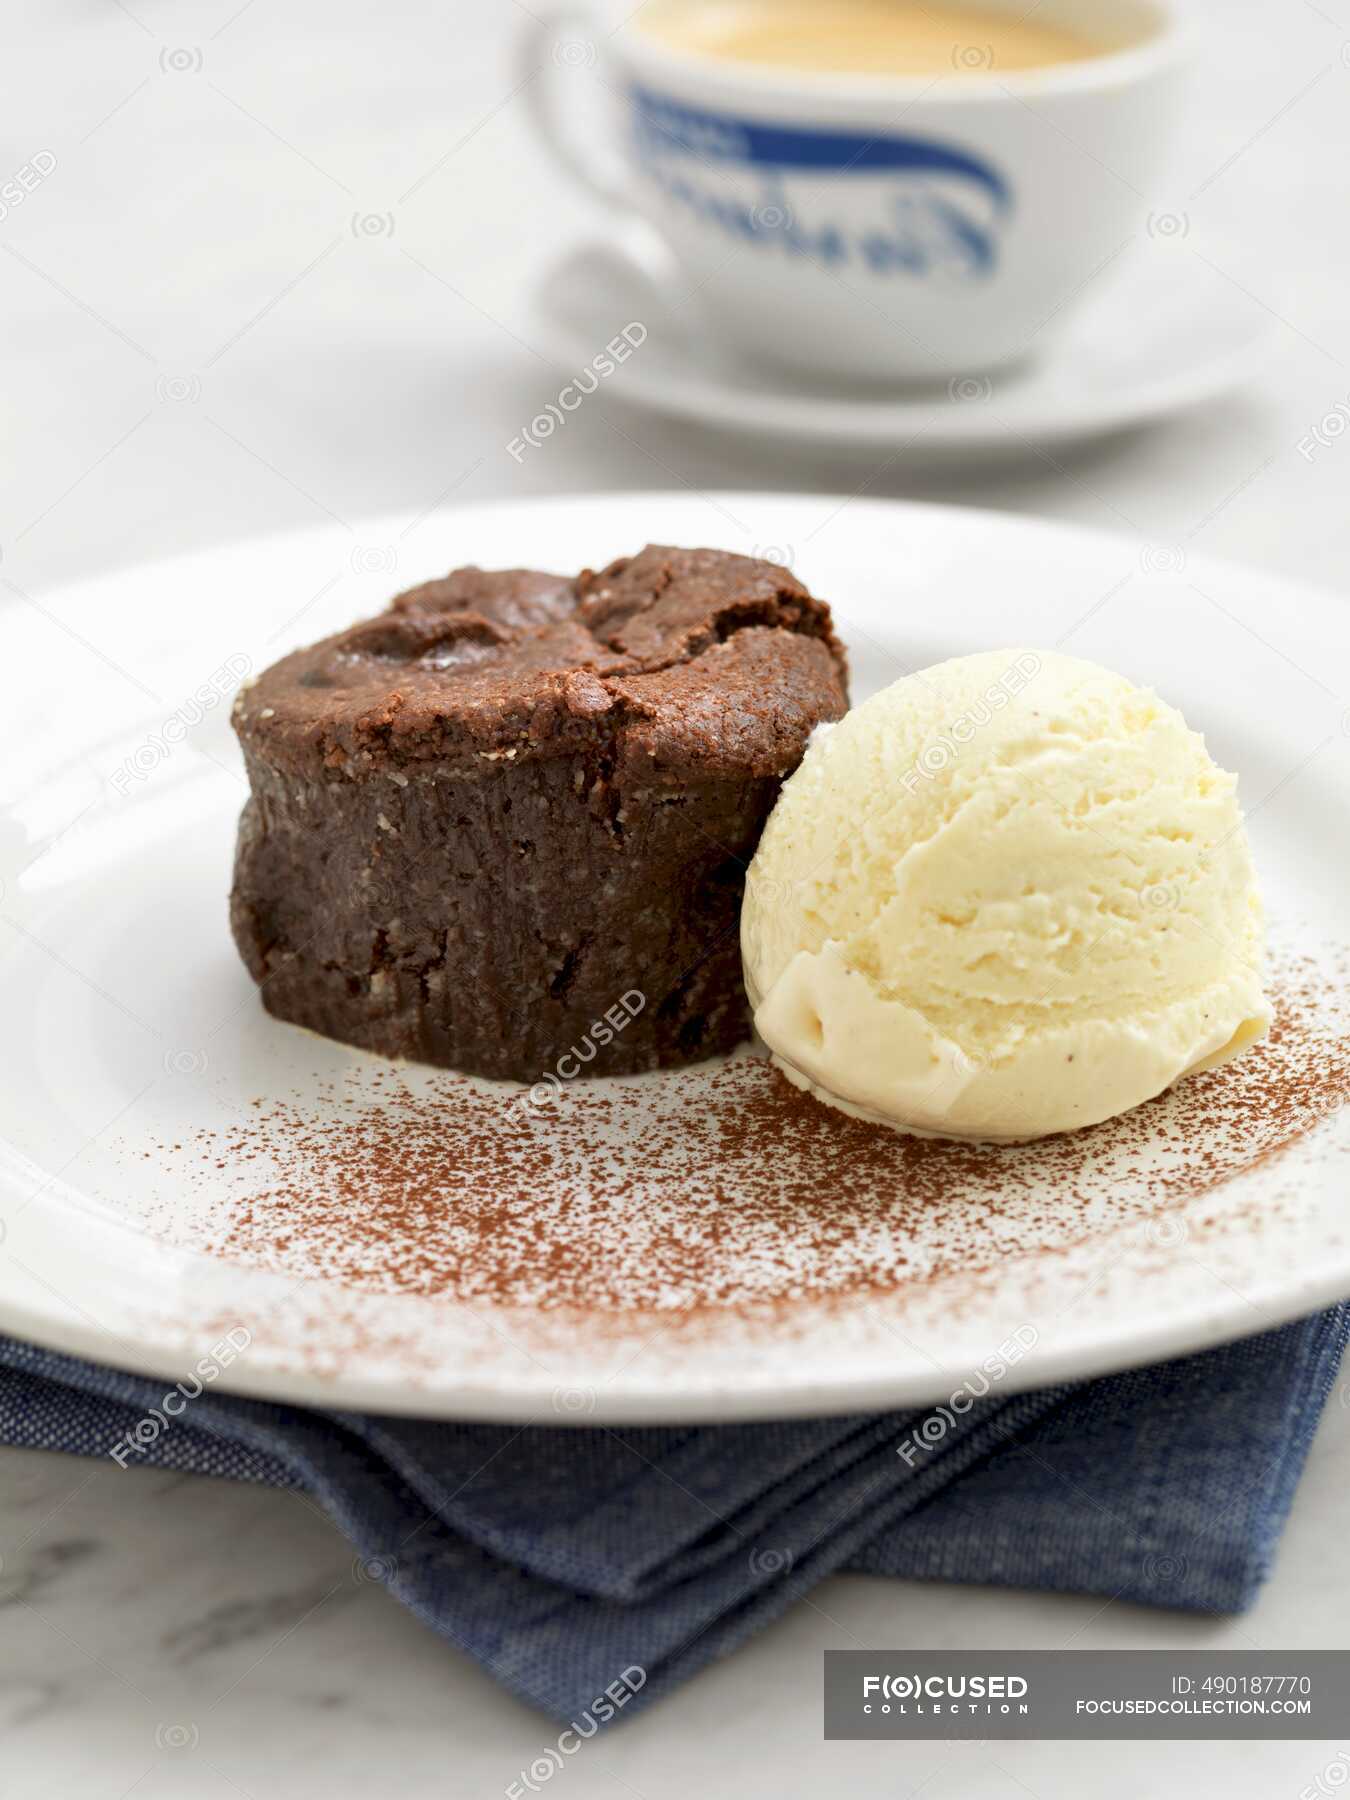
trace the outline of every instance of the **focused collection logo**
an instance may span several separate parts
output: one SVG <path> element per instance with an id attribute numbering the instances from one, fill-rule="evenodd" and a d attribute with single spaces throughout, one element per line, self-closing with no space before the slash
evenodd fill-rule
<path id="1" fill-rule="evenodd" d="M 940 1673 L 928 1674 L 863 1675 L 862 1677 L 862 1712 L 867 1715 L 909 1714 L 1022 1715 L 1029 1713 L 1027 1678 L 1016 1674 L 992 1673 L 956 1674 Z"/>
<path id="2" fill-rule="evenodd" d="M 1074 1647 L 1055 1650 L 971 1651 L 825 1651 L 822 1659 L 825 1740 L 984 1742 L 1044 1740 L 1255 1738 L 1328 1739 L 1342 1730 L 1350 1684 L 1350 1651 L 1305 1652 L 1126 1650 L 1086 1650 Z"/>

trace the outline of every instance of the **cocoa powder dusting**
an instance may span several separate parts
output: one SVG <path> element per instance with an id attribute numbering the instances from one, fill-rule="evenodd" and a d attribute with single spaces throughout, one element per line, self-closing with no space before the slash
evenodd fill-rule
<path id="1" fill-rule="evenodd" d="M 754 1057 L 621 1083 L 574 1083 L 542 1110 L 516 1090 L 408 1067 L 360 1062 L 322 1099 L 256 1101 L 246 1121 L 189 1145 L 198 1181 L 221 1190 L 210 1249 L 227 1258 L 379 1292 L 436 1295 L 519 1306 L 616 1312 L 733 1307 L 891 1289 L 1028 1252 L 1064 1249 L 1095 1232 L 1188 1203 L 1192 1231 L 1205 1228 L 1194 1202 L 1306 1136 L 1350 1098 L 1350 1025 L 1339 1008 L 1345 971 L 1288 958 L 1276 974 L 1277 1020 L 1268 1040 L 1228 1067 L 1190 1080 L 1118 1121 L 1023 1147 L 986 1147 L 908 1137 L 845 1117 L 795 1090 L 766 1062 Z"/>

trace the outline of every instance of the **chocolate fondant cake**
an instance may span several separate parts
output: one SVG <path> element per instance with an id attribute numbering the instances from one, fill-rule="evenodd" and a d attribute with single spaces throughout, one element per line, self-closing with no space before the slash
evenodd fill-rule
<path id="1" fill-rule="evenodd" d="M 749 1030 L 736 930 L 744 870 L 784 777 L 797 765 L 812 727 L 845 711 L 845 665 L 826 607 L 780 566 L 718 552 L 654 547 L 573 580 L 531 571 L 462 569 L 399 596 L 384 614 L 279 661 L 239 696 L 234 713 L 252 790 L 241 823 L 230 915 L 237 943 L 271 1013 L 371 1050 L 533 1083 L 552 1073 L 615 1074 L 690 1061 L 732 1048 Z"/>

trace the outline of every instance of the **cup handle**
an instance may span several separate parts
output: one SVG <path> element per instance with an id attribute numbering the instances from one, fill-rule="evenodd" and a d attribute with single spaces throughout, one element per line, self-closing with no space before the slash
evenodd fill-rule
<path id="1" fill-rule="evenodd" d="M 596 40 L 602 32 L 594 12 L 584 2 L 559 5 L 544 15 L 533 17 L 521 41 L 520 60 L 522 87 L 535 127 L 556 158 L 578 183 L 612 211 L 617 207 L 634 220 L 639 217 L 619 153 L 596 142 L 591 134 L 568 131 L 562 123 L 553 69 L 567 69 L 569 52 L 576 54 L 576 67 L 585 67 L 597 54 Z M 577 25 L 592 35 L 566 41 L 559 36 L 560 26 Z"/>

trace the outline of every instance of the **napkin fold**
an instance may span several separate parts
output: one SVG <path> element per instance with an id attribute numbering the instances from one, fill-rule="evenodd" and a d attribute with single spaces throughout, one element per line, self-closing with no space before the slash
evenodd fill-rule
<path id="1" fill-rule="evenodd" d="M 626 1695 L 614 1716 L 627 1718 L 751 1636 L 834 1571 L 1069 1591 L 1218 1614 L 1245 1610 L 1267 1574 L 1322 1407 L 1336 1379 L 1350 1323 L 1350 1302 L 1326 1312 L 1198 1355 L 1087 1382 L 978 1401 L 964 1414 L 925 1412 L 688 1428 L 517 1427 L 370 1416 L 246 1400 L 207 1390 L 130 1452 L 138 1426 L 163 1404 L 165 1384 L 0 1337 L 0 1443 L 118 1459 L 305 1490 L 354 1544 L 354 1578 L 379 1580 L 433 1629 L 482 1663 L 515 1694 L 563 1722 L 590 1721 L 607 1688 Z"/>

